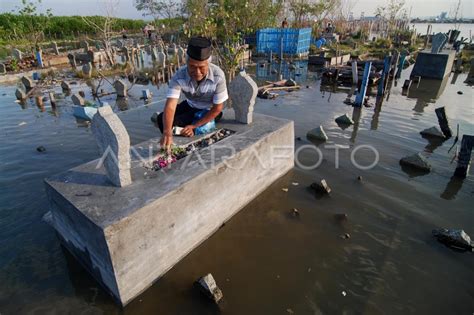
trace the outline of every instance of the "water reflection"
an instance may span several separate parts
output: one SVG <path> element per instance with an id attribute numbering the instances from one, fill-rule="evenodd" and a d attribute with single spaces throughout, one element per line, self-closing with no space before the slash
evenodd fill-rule
<path id="1" fill-rule="evenodd" d="M 307 81 L 308 67 L 308 60 L 297 60 L 290 62 L 286 61 L 280 62 L 274 62 L 270 63 L 264 60 L 257 61 L 256 70 L 256 76 L 258 81 L 279 81 L 281 76 L 284 79 L 292 79 L 299 83 Z"/>
<path id="2" fill-rule="evenodd" d="M 116 101 L 116 105 L 120 111 L 125 111 L 129 109 L 129 103 L 127 98 L 123 97 L 117 97 Z"/>
<path id="3" fill-rule="evenodd" d="M 426 145 L 424 150 L 427 152 L 428 152 L 432 153 L 446 141 L 446 139 L 435 137 L 431 137 L 423 135 L 420 135 L 429 142 L 428 143 L 427 145 Z"/>
<path id="4" fill-rule="evenodd" d="M 419 83 L 415 85 L 413 83 L 408 91 L 408 98 L 417 99 L 415 106 L 413 109 L 414 112 L 419 113 L 423 113 L 425 107 L 434 102 L 442 95 L 447 84 L 449 77 L 447 77 L 442 80 L 421 79 Z"/>
<path id="5" fill-rule="evenodd" d="M 360 107 L 354 107 L 353 109 L 352 118 L 353 122 L 354 120 L 354 125 L 350 140 L 353 143 L 355 143 L 359 127 L 359 124 L 361 116 L 361 112 L 362 108 Z"/>
<path id="6" fill-rule="evenodd" d="M 455 198 L 457 194 L 462 187 L 464 181 L 465 180 L 455 176 L 452 176 L 445 189 L 441 195 L 439 196 L 442 198 L 447 200 L 451 200 Z"/>

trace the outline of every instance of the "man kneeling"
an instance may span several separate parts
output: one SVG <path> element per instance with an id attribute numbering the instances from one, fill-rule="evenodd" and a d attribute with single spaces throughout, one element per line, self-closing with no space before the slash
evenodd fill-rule
<path id="1" fill-rule="evenodd" d="M 170 148 L 173 141 L 172 136 L 172 132 L 173 126 L 184 127 L 180 134 L 189 137 L 194 136 L 194 129 L 207 123 L 213 120 L 219 121 L 222 116 L 223 103 L 228 99 L 225 76 L 223 71 L 217 66 L 210 63 L 211 53 L 211 43 L 208 39 L 201 37 L 195 37 L 190 40 L 187 50 L 187 61 L 186 65 L 180 68 L 170 80 L 164 112 L 157 116 L 157 123 L 162 133 L 162 137 L 160 143 L 163 148 Z M 205 109 L 210 110 L 202 118 L 194 122 L 196 113 Z M 178 105 L 178 100 L 182 91 L 186 99 Z"/>

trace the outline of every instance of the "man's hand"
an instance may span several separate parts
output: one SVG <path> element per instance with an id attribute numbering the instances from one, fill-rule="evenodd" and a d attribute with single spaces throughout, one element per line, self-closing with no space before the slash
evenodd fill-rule
<path id="1" fill-rule="evenodd" d="M 188 137 L 190 137 L 194 136 L 194 129 L 197 127 L 193 125 L 188 125 L 184 127 L 181 132 L 181 135 Z"/>
<path id="2" fill-rule="evenodd" d="M 171 146 L 173 142 L 173 138 L 171 134 L 166 133 L 164 134 L 163 134 L 160 140 L 160 144 L 163 149 L 165 149 L 168 154 L 171 150 Z"/>

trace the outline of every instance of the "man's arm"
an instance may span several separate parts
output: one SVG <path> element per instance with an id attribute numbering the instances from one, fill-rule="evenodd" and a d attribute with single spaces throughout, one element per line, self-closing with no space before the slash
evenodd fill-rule
<path id="1" fill-rule="evenodd" d="M 174 117 L 178 101 L 178 99 L 174 98 L 167 98 L 164 110 L 163 117 L 163 133 L 160 142 L 161 146 L 167 150 L 169 150 L 173 142 L 172 131 Z"/>

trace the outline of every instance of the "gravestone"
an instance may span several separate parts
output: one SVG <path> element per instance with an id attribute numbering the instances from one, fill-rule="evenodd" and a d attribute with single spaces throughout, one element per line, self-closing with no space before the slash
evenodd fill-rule
<path id="1" fill-rule="evenodd" d="M 32 89 L 33 85 L 33 81 L 29 78 L 25 76 L 24 75 L 21 79 L 21 81 L 27 91 L 31 89 Z"/>
<path id="2" fill-rule="evenodd" d="M 56 55 L 59 55 L 60 53 L 56 42 L 52 42 L 52 44 L 53 50 Z"/>
<path id="3" fill-rule="evenodd" d="M 68 82 L 64 81 L 63 82 L 62 80 L 61 85 L 62 90 L 71 90 L 70 84 Z"/>
<path id="4" fill-rule="evenodd" d="M 13 49 L 12 52 L 13 57 L 17 60 L 21 60 L 22 58 L 22 53 L 21 51 L 17 49 Z"/>
<path id="5" fill-rule="evenodd" d="M 116 187 L 123 187 L 132 183 L 131 173 L 130 140 L 129 136 L 123 124 L 119 118 L 112 110 L 110 106 L 104 106 L 99 108 L 92 121 L 92 130 L 99 148 L 101 155 L 106 157 L 103 161 L 106 172 L 109 179 Z"/>
<path id="6" fill-rule="evenodd" d="M 253 119 L 253 113 L 255 101 L 258 93 L 258 86 L 252 79 L 245 71 L 241 71 L 232 81 L 229 86 L 229 94 L 232 100 L 232 106 L 235 112 L 235 117 L 236 121 L 243 123 L 248 124 L 252 123 Z"/>
<path id="7" fill-rule="evenodd" d="M 74 105 L 80 106 L 84 106 L 85 105 L 85 101 L 83 97 L 78 94 L 73 94 L 71 98 L 71 101 L 72 99 Z"/>
<path id="8" fill-rule="evenodd" d="M 434 35 L 432 39 L 432 46 L 431 53 L 435 53 L 436 54 L 440 52 L 442 50 L 448 39 L 447 35 L 442 33 L 438 33 Z"/>
<path id="9" fill-rule="evenodd" d="M 465 134 L 462 139 L 460 152 L 459 153 L 458 162 L 457 167 L 454 174 L 455 177 L 464 178 L 468 176 L 470 166 L 472 150 L 474 146 L 474 136 Z"/>
<path id="10" fill-rule="evenodd" d="M 119 79 L 120 80 L 116 80 L 113 85 L 118 97 L 127 97 L 127 86 L 125 82 L 123 80 Z"/>
<path id="11" fill-rule="evenodd" d="M 16 98 L 21 101 L 26 99 L 26 96 L 25 92 L 21 89 L 16 89 L 15 94 Z"/>
<path id="12" fill-rule="evenodd" d="M 90 78 L 92 73 L 92 66 L 90 62 L 87 62 L 89 63 L 84 64 L 82 68 L 82 71 L 85 77 Z"/>
<path id="13" fill-rule="evenodd" d="M 185 63 L 185 50 L 181 47 L 179 47 L 177 51 L 179 63 L 182 65 Z"/>
<path id="14" fill-rule="evenodd" d="M 4 64 L 0 63 L 0 74 L 5 74 L 6 72 L 6 68 Z"/>
<path id="15" fill-rule="evenodd" d="M 158 52 L 158 56 L 157 60 L 158 62 L 158 66 L 164 68 L 166 65 L 166 56 L 164 52 Z"/>
<path id="16" fill-rule="evenodd" d="M 71 67 L 75 69 L 77 67 L 76 58 L 75 60 L 75 55 L 74 55 L 70 53 L 68 55 L 69 62 L 71 66 Z"/>
<path id="17" fill-rule="evenodd" d="M 125 57 L 126 62 L 129 62 L 131 58 L 130 53 L 127 47 L 123 47 L 122 50 L 122 52 Z"/>
<path id="18" fill-rule="evenodd" d="M 124 47 L 124 43 L 120 40 L 117 40 L 117 48 L 121 48 Z"/>
<path id="19" fill-rule="evenodd" d="M 151 50 L 151 56 L 153 61 L 156 61 L 158 57 L 158 52 L 156 48 L 157 47 L 153 47 Z"/>
<path id="20" fill-rule="evenodd" d="M 84 41 L 81 41 L 80 45 L 83 49 L 84 47 L 84 51 L 86 54 L 89 50 L 90 49 L 89 44 L 87 41 L 83 40 Z"/>

